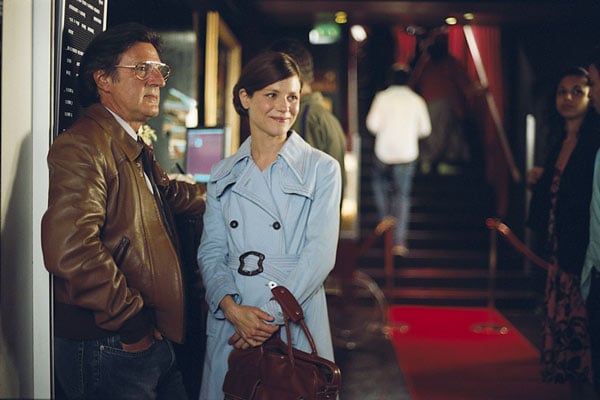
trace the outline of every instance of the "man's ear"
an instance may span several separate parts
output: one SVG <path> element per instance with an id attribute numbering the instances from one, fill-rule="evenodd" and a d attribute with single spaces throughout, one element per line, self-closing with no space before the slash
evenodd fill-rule
<path id="1" fill-rule="evenodd" d="M 100 90 L 104 91 L 108 91 L 108 86 L 112 81 L 111 77 L 103 70 L 98 70 L 93 73 L 93 77 L 96 83 L 97 88 Z"/>

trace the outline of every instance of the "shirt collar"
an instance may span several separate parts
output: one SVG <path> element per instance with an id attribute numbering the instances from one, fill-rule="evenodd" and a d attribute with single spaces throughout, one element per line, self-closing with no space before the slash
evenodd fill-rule
<path id="1" fill-rule="evenodd" d="M 128 123 L 122 118 L 110 109 L 109 108 L 105 106 L 106 109 L 113 115 L 116 120 L 127 133 L 131 138 L 137 141 L 138 137 L 138 135 Z M 140 130 L 141 132 L 141 127 Z"/>

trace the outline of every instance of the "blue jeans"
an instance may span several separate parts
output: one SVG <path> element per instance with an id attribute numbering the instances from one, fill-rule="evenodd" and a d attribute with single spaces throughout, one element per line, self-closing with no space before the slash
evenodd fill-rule
<path id="1" fill-rule="evenodd" d="M 155 341 L 151 348 L 145 351 L 133 353 L 122 350 L 119 335 L 95 340 L 72 340 L 55 337 L 55 350 L 54 354 L 55 374 L 67 399 L 100 399 L 104 400 L 129 399 L 133 400 L 150 399 L 183 399 L 188 399 L 183 383 L 181 374 L 176 363 L 172 345 L 167 339 Z"/>
<path id="2" fill-rule="evenodd" d="M 410 196 L 416 165 L 416 161 L 399 164 L 384 164 L 374 156 L 374 161 L 372 178 L 372 185 L 375 202 L 380 220 L 389 216 L 396 218 L 396 225 L 394 235 L 394 245 L 406 246 L 406 241 L 409 222 L 410 202 Z"/>

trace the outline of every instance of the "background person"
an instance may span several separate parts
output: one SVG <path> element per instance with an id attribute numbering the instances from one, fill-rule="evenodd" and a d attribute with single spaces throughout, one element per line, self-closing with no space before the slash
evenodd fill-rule
<path id="1" fill-rule="evenodd" d="M 423 173 L 439 173 L 451 172 L 455 166 L 461 166 L 470 161 L 471 157 L 466 130 L 467 110 L 470 99 L 476 94 L 481 93 L 481 89 L 471 80 L 464 65 L 450 54 L 448 48 L 448 37 L 447 33 L 434 30 L 424 44 L 425 50 L 419 58 L 410 78 L 410 86 L 425 99 L 430 115 L 432 127 L 431 135 L 421 143 L 421 169 Z"/>
<path id="2" fill-rule="evenodd" d="M 545 298 L 546 317 L 543 324 L 542 377 L 544 381 L 571 385 L 571 399 L 591 399 L 593 395 L 590 344 L 587 315 L 580 289 L 580 275 L 583 267 L 589 234 L 590 205 L 594 156 L 600 145 L 597 114 L 590 112 L 588 93 L 590 88 L 587 71 L 582 68 L 570 68 L 561 75 L 555 91 L 555 107 L 558 117 L 551 126 L 558 132 L 558 139 L 554 147 L 547 156 L 542 175 L 535 185 L 530 208 L 528 224 L 546 240 L 544 256 L 550 260 L 551 266 L 546 275 Z"/>
<path id="3" fill-rule="evenodd" d="M 417 94 L 407 85 L 408 71 L 392 67 L 389 73 L 388 88 L 376 94 L 366 117 L 366 126 L 375 137 L 375 155 L 372 173 L 373 177 L 372 184 L 375 202 L 380 220 L 395 224 L 392 253 L 399 256 L 408 255 L 407 232 L 409 224 L 410 202 L 410 195 L 419 152 L 419 140 L 428 137 L 431 132 L 431 124 L 426 104 L 423 98 Z"/>
<path id="4" fill-rule="evenodd" d="M 54 355 L 56 376 L 67 398 L 106 399 L 187 399 L 186 393 L 170 341 L 181 342 L 184 336 L 184 289 L 177 234 L 170 213 L 201 216 L 205 207 L 205 187 L 169 180 L 166 173 L 152 158 L 152 150 L 141 142 L 138 134 L 145 123 L 159 113 L 160 90 L 164 85 L 171 69 L 160 60 L 160 37 L 141 25 L 132 23 L 116 26 L 99 34 L 91 41 L 83 56 L 79 70 L 81 104 L 85 109 L 81 117 L 55 140 L 48 154 L 50 176 L 48 206 L 42 221 L 42 243 L 45 266 L 54 276 Z"/>
<path id="5" fill-rule="evenodd" d="M 249 119 L 250 135 L 236 153 L 213 167 L 207 193 L 207 206 L 201 243 L 198 250 L 198 259 L 204 283 L 209 311 L 207 323 L 207 348 L 200 400 L 223 399 L 222 387 L 230 351 L 234 348 L 246 348 L 260 345 L 272 335 L 284 321 L 279 304 L 273 301 L 269 283 L 286 286 L 302 305 L 308 327 L 313 335 L 318 353 L 322 357 L 333 360 L 333 350 L 323 283 L 334 265 L 339 227 L 339 205 L 341 193 L 340 165 L 331 157 L 307 144 L 291 127 L 298 114 L 302 82 L 297 64 L 287 54 L 269 51 L 259 54 L 245 66 L 234 89 L 234 105 L 241 117 Z M 295 347 L 310 352 L 310 347 L 301 329 L 292 325 L 292 340 Z"/>
<path id="6" fill-rule="evenodd" d="M 594 162 L 592 196 L 590 207 L 590 223 L 589 240 L 584 267 L 581 274 L 581 285 L 582 293 L 586 301 L 586 306 L 588 314 L 591 340 L 592 362 L 594 386 L 597 394 L 600 394 L 600 152 L 598 152 Z M 589 96 L 596 113 L 600 115 L 600 46 L 592 53 L 589 67 L 590 89 Z M 600 129 L 596 129 L 596 134 L 600 134 Z"/>
<path id="7" fill-rule="evenodd" d="M 300 101 L 300 111 L 292 127 L 299 134 L 312 146 L 330 155 L 340 163 L 342 178 L 342 190 L 345 190 L 347 178 L 345 170 L 346 138 L 344 131 L 339 121 L 332 112 L 325 107 L 322 92 L 312 90 L 312 85 L 314 81 L 314 64 L 312 54 L 300 41 L 289 38 L 282 38 L 271 44 L 270 50 L 283 52 L 291 56 L 299 65 L 303 83 Z"/>

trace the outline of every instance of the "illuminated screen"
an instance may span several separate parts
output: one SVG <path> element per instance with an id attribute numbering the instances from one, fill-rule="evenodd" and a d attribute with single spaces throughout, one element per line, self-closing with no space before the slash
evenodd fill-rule
<path id="1" fill-rule="evenodd" d="M 196 182 L 207 182 L 209 178 L 211 167 L 224 157 L 225 138 L 225 129 L 221 127 L 212 127 L 210 128 L 190 128 L 187 132 L 186 159 L 186 173 L 191 174 L 194 178 Z"/>

